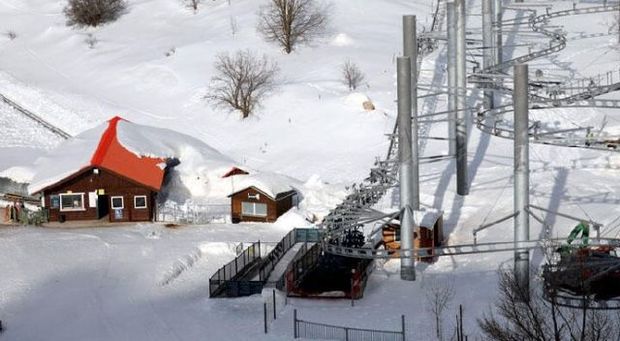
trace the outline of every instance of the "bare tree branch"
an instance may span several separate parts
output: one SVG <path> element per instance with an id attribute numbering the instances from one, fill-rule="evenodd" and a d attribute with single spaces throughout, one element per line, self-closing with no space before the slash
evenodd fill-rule
<path id="1" fill-rule="evenodd" d="M 215 65 L 216 74 L 212 77 L 209 91 L 205 98 L 213 101 L 216 106 L 224 106 L 241 112 L 244 118 L 248 117 L 260 103 L 260 102 L 275 86 L 275 79 L 279 70 L 277 64 L 268 60 L 266 56 L 259 58 L 246 49 L 242 51 L 238 51 L 232 56 L 228 54 L 222 54 L 218 55 Z"/>
<path id="2" fill-rule="evenodd" d="M 358 66 L 349 60 L 347 60 L 341 67 L 341 71 L 343 79 L 343 83 L 351 90 L 356 90 L 357 88 L 365 78 L 365 76 Z"/>
<path id="3" fill-rule="evenodd" d="M 426 298 L 427 308 L 431 313 L 435 320 L 435 328 L 437 339 L 442 341 L 443 337 L 442 316 L 444 311 L 448 308 L 455 294 L 454 290 L 453 281 L 445 281 L 443 282 L 433 282 L 426 292 Z"/>
<path id="4" fill-rule="evenodd" d="M 269 4 L 262 6 L 259 13 L 259 18 L 258 31 L 269 41 L 278 43 L 284 50 L 289 55 L 298 44 L 306 44 L 325 33 L 328 21 L 328 8 L 317 4 L 316 0 L 269 0 Z"/>
<path id="5" fill-rule="evenodd" d="M 524 300 L 525 294 L 524 289 L 520 288 L 513 272 L 508 270 L 502 270 L 499 275 L 499 289 L 500 295 L 496 305 L 496 311 L 499 316 L 495 316 L 493 311 L 478 319 L 478 323 L 486 339 L 491 340 L 519 341 L 528 340 L 544 341 L 551 340 L 613 340 L 620 331 L 618 324 L 614 322 L 614 318 L 610 317 L 607 312 L 590 310 L 587 299 L 582 309 L 576 310 L 558 306 L 555 297 L 551 297 L 550 302 L 543 299 L 541 295 L 535 295 L 534 289 L 530 289 L 530 301 Z"/>

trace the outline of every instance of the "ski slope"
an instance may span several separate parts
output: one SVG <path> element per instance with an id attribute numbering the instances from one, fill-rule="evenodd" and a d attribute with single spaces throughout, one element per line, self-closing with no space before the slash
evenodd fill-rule
<path id="1" fill-rule="evenodd" d="M 173 1 L 145 0 L 132 2 L 127 14 L 114 23 L 94 30 L 74 30 L 63 25 L 62 3 L 50 0 L 8 1 L 0 4 L 1 28 L 14 30 L 19 37 L 0 41 L 0 91 L 73 134 L 118 114 L 138 123 L 170 128 L 192 135 L 242 164 L 266 171 L 276 171 L 306 181 L 321 196 L 365 177 L 376 156 L 384 155 L 395 116 L 395 58 L 401 51 L 401 14 L 417 13 L 420 31 L 428 23 L 433 4 L 429 1 L 339 0 L 333 4 L 333 20 L 328 36 L 287 56 L 255 36 L 257 0 L 208 1 L 196 15 Z M 290 340 L 293 308 L 306 320 L 366 328 L 399 329 L 399 315 L 406 314 L 408 340 L 428 340 L 433 336 L 432 321 L 424 302 L 428 287 L 441 282 L 455 283 L 456 295 L 445 317 L 446 331 L 452 331 L 455 306 L 463 304 L 465 311 L 465 333 L 474 339 L 479 333 L 475 320 L 495 302 L 497 267 L 512 264 L 512 253 L 443 257 L 436 264 L 419 266 L 417 282 L 400 282 L 398 260 L 381 264 L 370 278 L 364 298 L 351 307 L 349 301 L 292 299 L 271 326 L 269 335 L 262 335 L 262 297 L 209 300 L 207 279 L 217 268 L 233 258 L 235 242 L 278 241 L 299 219 L 272 224 L 208 225 L 174 230 L 151 224 L 105 229 L 50 230 L 38 228 L 0 228 L 0 316 L 7 328 L 0 338 L 11 340 L 248 340 Z M 444 211 L 444 232 L 451 244 L 471 243 L 474 228 L 512 213 L 512 141 L 487 135 L 471 126 L 469 144 L 470 196 L 457 196 L 453 160 L 421 166 L 421 202 Z M 531 204 L 601 222 L 606 237 L 620 237 L 620 156 L 611 152 L 531 145 Z M 249 47 L 278 60 L 282 69 L 282 83 L 276 94 L 267 99 L 257 116 L 241 122 L 237 115 L 216 110 L 203 100 L 216 52 Z M 567 31 L 568 47 L 559 53 L 531 63 L 530 70 L 541 69 L 546 76 L 566 79 L 597 74 L 619 66 L 620 52 L 616 36 L 605 34 L 611 13 L 562 18 L 552 23 Z M 24 164 L 54 144 L 21 118 L 7 119 L 2 110 L 1 121 L 22 124 L 21 128 L 1 129 L 0 166 L 7 167 Z M 605 121 L 608 130 L 620 129 L 620 112 L 616 109 L 556 109 L 538 114 L 550 123 L 600 126 Z M 349 57 L 365 71 L 368 84 L 360 90 L 379 108 L 371 113 L 351 104 L 349 92 L 338 82 L 338 66 Z M 422 63 L 421 83 L 445 85 L 445 53 L 441 42 L 438 49 Z M 478 242 L 505 241 L 512 237 L 512 221 L 478 233 Z M 564 237 L 574 225 L 571 221 L 551 215 L 543 215 L 554 237 Z M 547 44 L 545 39 L 523 32 L 506 34 L 506 45 Z M 478 33 L 480 1 L 468 1 L 471 32 Z M 446 142 L 426 140 L 424 155 L 447 154 Z M 425 110 L 446 111 L 445 97 L 425 99 L 419 106 Z M 426 127 L 428 136 L 446 136 L 446 124 L 434 123 Z M 505 48 L 506 57 L 527 54 L 528 47 Z M 88 32 L 100 40 L 92 50 L 83 42 Z M 544 228 L 532 220 L 531 238 L 541 236 Z M 539 266 L 544 256 L 538 251 L 532 254 L 532 268 Z M 472 89 L 468 101 L 473 107 L 480 98 L 480 92 Z M 553 9 L 571 8 L 571 1 L 553 2 Z M 192 265 L 177 273 L 176 264 L 192 259 Z M 525 10 L 510 10 L 505 17 L 526 16 Z M 318 205 L 322 198 L 309 196 L 304 205 Z M 382 202 L 386 209 L 396 204 L 388 198 Z M 168 57 L 164 54 L 174 47 L 176 52 Z M 616 92 L 605 97 L 620 99 Z M 231 23 L 238 25 L 233 36 Z"/>

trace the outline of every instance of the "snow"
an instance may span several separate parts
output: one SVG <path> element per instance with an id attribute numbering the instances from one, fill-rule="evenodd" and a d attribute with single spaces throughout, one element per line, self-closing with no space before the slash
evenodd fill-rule
<path id="1" fill-rule="evenodd" d="M 117 128 L 117 136 L 120 144 L 130 151 L 139 156 L 167 158 L 177 158 L 181 163 L 173 168 L 178 175 L 180 181 L 178 185 L 189 191 L 190 197 L 195 200 L 206 200 L 210 198 L 224 198 L 230 190 L 231 182 L 221 177 L 233 167 L 243 168 L 234 161 L 198 139 L 172 130 L 147 126 L 125 121 L 119 121 Z M 175 192 L 180 189 L 171 189 Z"/>
<path id="2" fill-rule="evenodd" d="M 34 176 L 29 182 L 29 192 L 34 193 L 67 177 L 77 172 L 90 164 L 91 158 L 97 147 L 103 133 L 107 127 L 107 123 L 90 129 L 83 132 L 71 139 L 63 142 L 44 156 L 36 160 L 34 164 Z"/>
<path id="3" fill-rule="evenodd" d="M 413 210 L 413 217 L 415 226 L 421 226 L 433 229 L 434 225 L 441 216 L 443 212 L 436 209 L 428 209 L 424 210 Z"/>
<path id="4" fill-rule="evenodd" d="M 12 180 L 19 183 L 28 183 L 34 176 L 34 172 L 32 168 L 28 167 L 14 166 L 16 167 L 11 167 L 4 170 L 0 172 L 0 177 L 4 177 Z"/>
<path id="5" fill-rule="evenodd" d="M 232 194 L 250 187 L 254 187 L 260 191 L 274 199 L 280 194 L 295 190 L 295 187 L 299 187 L 302 185 L 299 181 L 285 175 L 274 173 L 254 173 L 256 174 L 242 175 L 238 175 L 234 177 L 234 188 Z"/>
<path id="6" fill-rule="evenodd" d="M 0 317 L 7 329 L 0 337 L 13 340 L 99 340 L 290 339 L 292 311 L 297 308 L 300 319 L 356 327 L 399 330 L 399 315 L 405 313 L 409 340 L 432 339 L 432 319 L 425 308 L 425 289 L 437 282 L 457 282 L 454 301 L 446 314 L 446 330 L 453 328 L 452 318 L 459 303 L 465 307 L 465 331 L 474 340 L 479 333 L 475 320 L 495 302 L 498 267 L 512 265 L 512 252 L 440 258 L 435 264 L 418 266 L 418 281 L 412 283 L 399 280 L 399 261 L 382 262 L 370 278 L 364 297 L 354 305 L 340 300 L 289 300 L 266 336 L 262 332 L 262 296 L 217 300 L 208 298 L 207 277 L 234 257 L 234 247 L 240 242 L 277 241 L 292 227 L 308 226 L 307 220 L 318 220 L 347 195 L 349 185 L 366 177 L 376 157 L 385 155 L 395 116 L 395 57 L 400 54 L 402 14 L 416 13 L 420 32 L 429 26 L 434 1 L 333 0 L 333 27 L 325 38 L 286 55 L 256 35 L 256 13 L 260 0 L 209 1 L 195 14 L 171 0 L 132 1 L 128 13 L 114 23 L 95 29 L 82 30 L 65 27 L 61 2 L 49 0 L 7 1 L 0 3 L 0 30 L 14 30 L 18 36 L 14 41 L 0 36 L 0 92 L 74 135 L 119 114 L 136 124 L 175 130 L 191 138 L 148 128 L 140 139 L 128 123 L 119 139 L 135 153 L 180 155 L 198 162 L 185 164 L 197 172 L 178 181 L 198 196 L 218 193 L 224 197 L 232 192 L 231 178 L 217 186 L 201 154 L 216 151 L 253 175 L 287 174 L 282 183 L 301 192 L 300 204 L 273 224 L 214 224 L 174 230 L 151 224 L 110 228 L 76 229 L 0 228 Z M 444 212 L 444 231 L 449 245 L 473 242 L 472 229 L 512 213 L 512 141 L 484 134 L 472 127 L 469 134 L 470 194 L 465 197 L 456 194 L 454 161 L 421 164 L 421 202 Z M 531 145 L 531 202 L 535 205 L 602 222 L 604 237 L 620 237 L 619 155 L 611 152 Z M 248 47 L 279 62 L 283 80 L 275 94 L 267 98 L 255 116 L 245 120 L 212 107 L 204 98 L 217 53 Z M 552 79 L 572 79 L 592 76 L 617 68 L 620 54 L 615 34 L 603 35 L 613 14 L 601 13 L 554 19 L 548 25 L 561 25 L 568 35 L 568 47 L 559 53 L 530 62 L 530 70 L 540 69 Z M 88 156 L 0 104 L 0 172 L 17 177 L 27 177 L 26 165 L 55 146 L 66 146 L 74 155 L 61 160 L 78 168 Z M 552 127 L 599 126 L 607 116 L 606 133 L 620 132 L 619 109 L 556 109 L 531 111 L 535 118 Z M 440 41 L 438 50 L 424 59 L 419 83 L 445 85 L 445 46 Z M 528 53 L 528 43 L 535 49 L 549 44 L 542 36 L 505 31 L 506 58 Z M 363 70 L 368 84 L 357 95 L 349 92 L 339 78 L 339 67 L 348 58 Z M 511 220 L 477 233 L 479 242 L 510 241 L 514 232 Z M 566 236 L 575 223 L 551 214 L 540 214 L 556 238 Z M 422 140 L 419 147 L 424 156 L 447 154 L 445 141 Z M 427 97 L 418 102 L 423 113 L 446 111 L 445 98 Z M 470 2 L 469 30 L 479 39 L 479 0 Z M 446 136 L 447 126 L 443 122 L 421 125 L 421 135 Z M 373 98 L 377 112 L 365 112 L 349 99 Z M 382 200 L 380 209 L 391 210 L 399 204 L 396 190 Z M 474 107 L 480 100 L 479 90 L 470 90 L 468 106 Z M 83 42 L 89 32 L 100 41 L 92 50 Z M 540 237 L 544 228 L 532 220 L 531 238 Z M 551 4 L 554 10 L 573 8 L 570 0 Z M 533 270 L 544 260 L 540 251 L 532 253 Z M 505 19 L 528 13 L 507 9 Z M 183 140 L 181 145 L 169 145 L 171 140 Z M 619 100 L 618 93 L 603 96 Z M 161 133 L 174 139 L 159 139 Z"/>
<path id="7" fill-rule="evenodd" d="M 348 95 L 344 98 L 344 102 L 350 107 L 361 111 L 363 108 L 363 103 L 366 102 L 371 101 L 369 97 L 366 94 L 355 92 Z"/>

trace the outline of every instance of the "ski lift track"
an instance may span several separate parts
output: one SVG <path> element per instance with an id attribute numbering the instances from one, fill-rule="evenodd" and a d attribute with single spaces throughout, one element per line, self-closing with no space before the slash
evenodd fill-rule
<path id="1" fill-rule="evenodd" d="M 397 124 L 389 136 L 390 142 L 386 158 L 375 162 L 375 166 L 370 170 L 370 176 L 361 183 L 352 187 L 352 192 L 326 216 L 320 227 L 326 231 L 322 249 L 329 253 L 354 258 L 386 258 L 394 256 L 390 251 L 364 248 L 345 247 L 339 244 L 345 232 L 357 229 L 359 225 L 370 217 L 377 214 L 372 208 L 390 188 L 396 187 L 398 183 L 397 134 Z M 551 38 L 549 48 L 532 52 L 482 70 L 483 74 L 499 74 L 510 67 L 558 52 L 566 48 L 566 35 L 550 31 L 544 27 L 550 19 L 567 16 L 596 13 L 618 11 L 619 5 L 600 6 L 550 12 L 538 16 L 533 12 L 528 21 L 529 26 L 533 31 Z M 590 86 L 585 91 L 559 98 L 557 94 L 572 90 L 574 88 L 565 84 L 553 88 L 552 96 L 546 97 L 536 94 L 530 94 L 531 101 L 540 105 L 550 104 L 554 107 L 583 107 L 620 108 L 620 101 L 612 100 L 598 100 L 594 97 L 614 91 L 620 90 L 620 82 L 613 83 L 613 73 L 610 78 L 606 73 L 607 83 Z M 521 241 L 518 246 L 512 242 L 498 242 L 487 245 L 476 244 L 468 245 L 456 245 L 433 249 L 434 255 L 439 256 L 515 250 L 524 245 Z M 499 134 L 496 124 L 490 126 L 485 122 L 490 116 L 505 114 L 513 111 L 511 104 L 500 108 L 479 112 L 476 117 L 476 126 L 485 133 L 508 138 L 514 138 L 514 132 L 503 128 Z M 442 9 L 444 1 L 438 1 L 431 32 L 438 30 L 441 26 L 443 13 Z M 577 145 L 559 141 L 534 139 L 534 143 L 544 143 L 565 146 L 595 149 L 603 149 L 593 145 Z M 484 87 L 512 93 L 512 88 L 488 84 Z M 527 248 L 537 248 L 544 247 L 547 241 L 530 241 Z M 418 64 L 429 51 L 420 51 Z M 486 78 L 473 74 L 467 77 L 471 80 Z M 610 244 L 620 246 L 618 240 L 607 239 Z M 409 250 L 409 253 L 421 254 L 420 252 L 432 250 Z M 387 215 L 375 220 L 394 217 Z M 424 130 L 420 131 L 421 135 L 428 131 L 428 127 Z M 433 49 L 436 44 L 425 44 Z M 408 252 L 401 250 L 401 255 Z"/>
<path id="2" fill-rule="evenodd" d="M 553 108 L 589 107 L 606 108 L 620 108 L 620 101 L 614 100 L 601 100 L 595 98 L 601 95 L 620 90 L 620 69 L 589 77 L 591 84 L 586 85 L 585 79 L 545 88 L 548 98 L 531 92 L 529 98 L 532 103 L 530 110 Z M 618 12 L 620 6 L 608 5 L 550 12 L 537 16 L 533 13 L 529 18 L 528 23 L 530 28 L 535 32 L 543 34 L 551 38 L 550 47 L 542 50 L 536 51 L 490 67 L 482 70 L 481 74 L 497 74 L 517 64 L 523 63 L 561 51 L 566 47 L 566 35 L 550 31 L 544 28 L 550 19 L 567 16 L 607 12 Z M 551 132 L 543 132 L 543 134 L 552 138 L 539 138 L 538 122 L 534 122 L 530 127 L 529 135 L 532 143 L 546 144 L 567 147 L 604 150 L 620 152 L 615 143 L 613 149 L 608 148 L 611 143 L 592 141 L 586 136 L 578 141 L 572 141 L 568 138 L 558 137 L 563 131 Z M 511 104 L 497 108 L 478 112 L 475 119 L 477 128 L 486 133 L 499 137 L 513 139 L 515 131 L 497 126 L 502 121 L 495 119 L 499 116 L 513 113 L 514 109 Z M 512 89 L 502 86 L 482 83 L 482 87 L 511 93 Z M 486 78 L 473 74 L 469 78 L 473 80 Z M 591 127 L 584 127 L 578 130 L 589 132 Z M 561 97 L 560 95 L 566 93 L 570 95 Z M 581 89 L 581 91 L 572 92 L 576 89 Z M 598 85 L 593 81 L 598 79 Z"/>
<path id="3" fill-rule="evenodd" d="M 56 135 L 64 139 L 68 139 L 72 136 L 70 134 L 46 121 L 38 115 L 27 109 L 26 109 L 4 95 L 0 93 L 0 100 L 8 105 L 13 108 L 20 113 L 34 121 Z"/>

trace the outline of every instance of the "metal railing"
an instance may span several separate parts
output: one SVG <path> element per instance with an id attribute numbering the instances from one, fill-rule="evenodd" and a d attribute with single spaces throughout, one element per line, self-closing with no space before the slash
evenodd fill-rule
<path id="1" fill-rule="evenodd" d="M 223 296 L 232 297 L 253 295 L 261 292 L 276 265 L 280 262 L 285 254 L 297 243 L 301 243 L 316 242 L 313 257 L 318 258 L 321 236 L 321 232 L 317 229 L 309 228 L 297 228 L 292 230 L 266 255 L 261 258 L 261 242 L 254 243 L 233 260 L 218 270 L 209 280 L 211 297 Z M 307 248 L 302 247 L 291 263 L 292 264 L 298 259 L 306 255 Z M 281 279 L 274 284 L 279 290 L 285 287 L 277 284 L 284 281 Z M 288 272 L 291 265 L 289 265 L 285 274 Z"/>
<path id="2" fill-rule="evenodd" d="M 297 243 L 304 242 L 304 243 L 311 242 L 320 242 L 320 233 L 318 229 L 303 229 L 297 228 L 290 231 L 274 248 L 265 258 L 259 269 L 259 280 L 264 282 L 267 281 L 272 271 L 286 253 Z"/>
<path id="3" fill-rule="evenodd" d="M 292 262 L 287 269 L 286 274 L 286 285 L 288 289 L 295 287 L 301 282 L 311 269 L 315 268 L 318 263 L 321 252 L 321 244 L 317 243 L 309 249 L 307 251 L 305 254 Z"/>
<path id="4" fill-rule="evenodd" d="M 210 297 L 218 296 L 223 294 L 237 296 L 235 293 L 252 291 L 256 288 L 251 283 L 241 284 L 233 281 L 248 270 L 248 267 L 260 260 L 260 242 L 253 243 L 232 261 L 220 268 L 209 280 L 209 289 Z M 262 286 L 260 288 L 262 291 Z"/>
<path id="5" fill-rule="evenodd" d="M 172 202 L 167 202 L 164 204 L 157 206 L 157 221 L 186 224 L 207 224 L 217 222 L 225 223 L 230 215 L 230 204 L 193 204 L 179 205 Z"/>
<path id="6" fill-rule="evenodd" d="M 297 311 L 295 308 L 294 313 L 294 339 L 300 338 L 313 339 L 350 341 L 357 340 L 390 341 L 405 341 L 405 320 L 404 315 L 401 315 L 401 331 L 396 331 L 367 329 L 347 327 L 313 322 L 302 320 L 297 318 Z"/>

